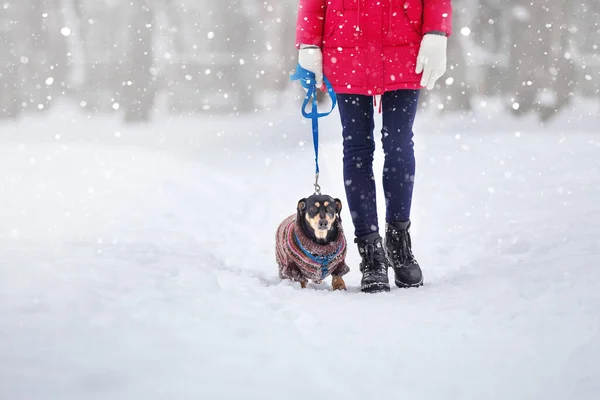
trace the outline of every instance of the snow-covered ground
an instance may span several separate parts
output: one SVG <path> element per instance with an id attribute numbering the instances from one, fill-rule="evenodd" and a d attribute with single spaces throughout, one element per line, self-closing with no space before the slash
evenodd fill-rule
<path id="1" fill-rule="evenodd" d="M 532 119 L 514 120 L 486 105 L 470 116 L 439 120 L 432 112 L 422 116 L 416 130 L 418 171 L 413 218 L 413 240 L 416 254 L 424 269 L 427 285 L 417 290 L 392 290 L 390 294 L 366 295 L 359 293 L 358 255 L 351 249 L 347 293 L 332 292 L 328 284 L 304 289 L 279 281 L 274 260 L 274 234 L 278 223 L 293 210 L 298 199 L 310 194 L 313 167 L 309 128 L 292 106 L 243 118 L 160 120 L 147 127 L 124 128 L 113 118 L 90 119 L 68 108 L 0 127 L 0 400 L 91 399 L 427 399 L 596 399 L 600 390 L 600 126 L 596 105 L 582 104 L 542 130 Z M 323 122 L 322 185 L 325 192 L 344 199 L 337 115 Z M 347 208 L 343 212 L 347 234 L 353 233 Z M 378 152 L 376 167 L 380 172 L 383 158 Z"/>

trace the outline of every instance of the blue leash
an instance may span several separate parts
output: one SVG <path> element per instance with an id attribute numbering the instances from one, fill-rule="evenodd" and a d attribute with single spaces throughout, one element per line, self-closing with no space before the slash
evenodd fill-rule
<path id="1" fill-rule="evenodd" d="M 300 80 L 301 84 L 307 91 L 305 98 L 302 105 L 302 115 L 306 118 L 312 119 L 313 145 L 314 145 L 316 170 L 315 174 L 315 194 L 321 194 L 318 182 L 319 174 L 318 152 L 319 138 L 318 119 L 329 115 L 335 109 L 337 102 L 335 93 L 328 79 L 324 76 L 324 82 L 332 102 L 332 106 L 330 111 L 325 113 L 319 113 L 317 109 L 317 96 L 316 77 L 314 73 L 305 69 L 298 64 L 296 70 L 295 74 L 290 77 L 292 81 Z M 310 113 L 305 110 L 312 99 L 312 109 Z"/>

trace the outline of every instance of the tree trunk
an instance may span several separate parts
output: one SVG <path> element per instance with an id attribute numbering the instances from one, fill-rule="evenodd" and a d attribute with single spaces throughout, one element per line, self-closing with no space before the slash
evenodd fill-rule
<path id="1" fill-rule="evenodd" d="M 141 122 L 148 122 L 154 103 L 156 87 L 156 80 L 151 71 L 154 62 L 153 41 L 154 12 L 150 5 L 144 0 L 131 1 L 129 8 L 129 29 L 127 33 L 127 50 L 123 57 L 127 60 L 126 71 L 123 81 L 123 105 L 125 109 L 125 120 L 130 123 Z"/>
<path id="2" fill-rule="evenodd" d="M 12 21 L 19 21 L 18 12 L 12 0 L 5 2 L 6 7 L 0 15 L 0 119 L 15 119 L 20 115 L 21 109 L 21 89 L 19 71 L 20 62 L 17 55 L 19 51 L 18 46 L 17 37 Z"/>

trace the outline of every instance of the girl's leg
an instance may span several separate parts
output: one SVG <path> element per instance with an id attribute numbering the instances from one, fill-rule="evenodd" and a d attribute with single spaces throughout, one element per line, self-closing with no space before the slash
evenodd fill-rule
<path id="1" fill-rule="evenodd" d="M 419 90 L 398 90 L 385 93 L 382 97 L 383 118 L 382 141 L 385 158 L 383 176 L 383 186 L 386 203 L 386 223 L 409 221 L 413 194 L 415 170 L 415 162 L 413 136 L 413 125 L 417 110 L 419 94 Z"/>
<path id="2" fill-rule="evenodd" d="M 375 147 L 374 134 L 373 100 L 371 96 L 338 94 L 338 106 L 341 118 L 343 139 L 343 170 L 346 196 L 355 231 L 355 236 L 360 238 L 378 232 L 377 210 L 376 203 L 376 191 L 372 165 Z"/>
<path id="3" fill-rule="evenodd" d="M 384 94 L 382 99 L 383 113 L 383 122 L 382 139 L 385 156 L 383 183 L 386 200 L 386 226 L 385 245 L 395 273 L 395 282 L 398 287 L 417 287 L 423 285 L 423 275 L 421 269 L 412 252 L 411 238 L 409 233 L 410 223 L 410 215 L 413 191 L 415 171 L 415 160 L 413 144 L 413 133 L 412 129 L 417 109 L 419 92 L 412 90 L 399 90 Z"/>

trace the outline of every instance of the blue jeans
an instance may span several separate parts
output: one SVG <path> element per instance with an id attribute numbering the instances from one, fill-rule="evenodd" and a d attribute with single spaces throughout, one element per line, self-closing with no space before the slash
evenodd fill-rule
<path id="1" fill-rule="evenodd" d="M 338 104 L 343 130 L 343 167 L 346 196 L 354 227 L 356 237 L 363 237 L 379 231 L 376 201 L 376 190 L 373 172 L 373 163 L 375 146 L 374 137 L 374 109 L 372 96 L 360 95 L 337 94 Z M 382 94 L 382 114 L 383 120 L 382 141 L 385 158 L 383 176 L 383 186 L 386 203 L 386 222 L 409 221 L 413 193 L 415 170 L 415 162 L 413 136 L 413 124 L 417 110 L 419 94 L 419 90 L 398 90 Z"/>

